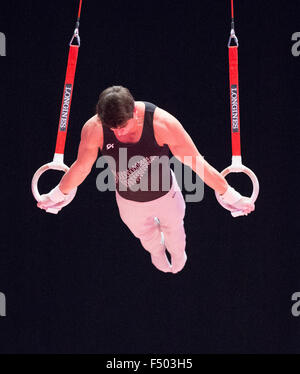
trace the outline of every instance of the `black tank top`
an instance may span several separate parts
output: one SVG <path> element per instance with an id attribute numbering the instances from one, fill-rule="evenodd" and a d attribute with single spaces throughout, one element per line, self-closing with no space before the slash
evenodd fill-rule
<path id="1" fill-rule="evenodd" d="M 164 195 L 170 190 L 172 183 L 172 177 L 169 165 L 169 149 L 167 145 L 159 146 L 155 139 L 153 125 L 153 118 L 156 105 L 145 101 L 145 113 L 142 134 L 140 140 L 135 143 L 124 143 L 119 141 L 114 134 L 114 132 L 103 125 L 103 147 L 101 151 L 104 156 L 111 156 L 114 160 L 113 164 L 107 157 L 108 164 L 115 178 L 116 188 L 119 194 L 126 199 L 141 202 L 151 201 Z"/>

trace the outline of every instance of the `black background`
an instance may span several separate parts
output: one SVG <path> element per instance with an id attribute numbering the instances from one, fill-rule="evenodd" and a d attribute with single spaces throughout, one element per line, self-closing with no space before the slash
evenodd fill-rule
<path id="1" fill-rule="evenodd" d="M 99 171 L 95 168 L 79 188 L 75 200 L 57 215 L 48 214 L 36 208 L 30 185 L 34 171 L 53 157 L 69 43 L 75 25 L 78 1 L 51 1 L 1 2 L 1 30 L 7 38 L 7 56 L 0 59 L 1 139 L 1 234 L 0 289 L 7 297 L 7 316 L 0 319 L 0 352 L 7 353 L 299 353 L 300 318 L 291 315 L 291 294 L 300 290 L 299 271 L 300 261 L 298 231 L 298 146 L 300 57 L 291 55 L 292 33 L 300 31 L 299 20 L 300 6 L 298 1 L 236 1 L 236 31 L 240 41 L 239 56 L 241 127 L 243 163 L 256 172 L 261 188 L 255 212 L 248 216 L 235 219 L 217 203 L 213 191 L 206 186 L 204 200 L 199 203 L 188 203 L 185 221 L 188 261 L 183 271 L 176 275 L 161 273 L 152 266 L 149 255 L 120 220 L 113 192 L 98 193 L 95 183 Z M 150 101 L 176 116 L 194 140 L 201 154 L 219 171 L 230 164 L 231 158 L 227 44 L 230 28 L 230 1 L 186 1 L 166 0 L 146 2 L 112 0 L 104 2 L 90 0 L 83 3 L 80 31 L 81 40 L 64 162 L 69 165 L 75 160 L 82 126 L 93 114 L 99 93 L 108 86 L 120 84 L 129 88 L 136 99 Z M 228 180 L 243 193 L 251 192 L 249 179 L 237 176 Z M 59 180 L 55 174 L 41 178 L 41 192 L 48 192 Z"/>

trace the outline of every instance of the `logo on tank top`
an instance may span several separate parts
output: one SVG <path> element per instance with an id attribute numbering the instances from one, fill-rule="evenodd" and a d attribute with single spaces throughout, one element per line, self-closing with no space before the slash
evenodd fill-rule
<path id="1" fill-rule="evenodd" d="M 114 148 L 114 143 L 110 144 L 107 144 L 106 146 L 106 150 L 108 150 L 112 148 Z"/>
<path id="2" fill-rule="evenodd" d="M 142 158 L 139 162 L 137 162 L 127 169 L 127 170 L 116 172 L 112 170 L 112 171 L 115 176 L 116 183 L 120 183 L 124 185 L 124 186 L 131 187 L 136 184 L 139 184 L 141 181 L 141 179 L 147 171 L 149 166 L 158 156 L 149 156 L 151 157 L 146 157 Z"/>

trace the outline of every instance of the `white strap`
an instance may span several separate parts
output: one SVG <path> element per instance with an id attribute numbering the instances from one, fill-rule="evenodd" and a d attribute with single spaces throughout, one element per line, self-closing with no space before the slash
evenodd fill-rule
<path id="1" fill-rule="evenodd" d="M 228 187 L 225 193 L 219 196 L 224 200 L 223 201 L 228 204 L 233 204 L 240 200 L 242 197 L 242 195 L 233 188 L 232 187 L 228 185 Z"/>

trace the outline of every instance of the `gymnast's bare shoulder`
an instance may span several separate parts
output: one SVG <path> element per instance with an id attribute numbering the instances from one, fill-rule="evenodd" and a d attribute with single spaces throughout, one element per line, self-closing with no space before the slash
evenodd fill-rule
<path id="1" fill-rule="evenodd" d="M 85 136 L 89 137 L 92 142 L 97 144 L 101 150 L 103 146 L 103 129 L 101 121 L 97 114 L 87 120 L 82 129 L 81 137 Z"/>

